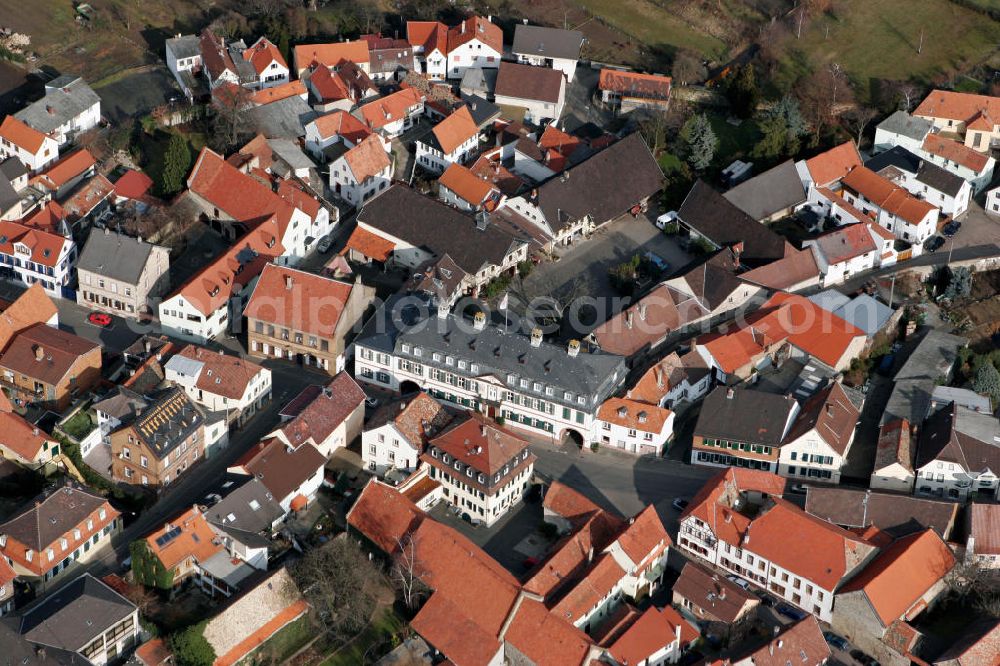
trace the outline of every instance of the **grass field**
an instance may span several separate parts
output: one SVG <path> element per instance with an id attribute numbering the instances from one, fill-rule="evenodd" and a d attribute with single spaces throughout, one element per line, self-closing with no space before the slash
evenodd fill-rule
<path id="1" fill-rule="evenodd" d="M 348 645 L 328 657 L 320 666 L 354 666 L 365 662 L 366 651 L 373 646 L 389 640 L 391 636 L 399 633 L 405 625 L 404 620 L 395 612 L 391 606 L 386 606 L 380 612 L 380 616 L 359 636 Z M 367 654 L 370 659 L 381 655 Z"/>
<path id="2" fill-rule="evenodd" d="M 1000 40 L 1000 24 L 979 13 L 945 0 L 843 0 L 844 7 L 837 17 L 824 17 L 810 24 L 799 40 L 789 36 L 786 45 L 786 56 L 777 82 L 784 90 L 809 69 L 835 63 L 840 64 L 863 91 L 871 79 L 905 80 L 911 78 L 928 82 L 934 78 L 985 60 L 995 51 Z M 922 31 L 923 39 L 922 53 L 917 53 Z M 1000 0 L 989 0 L 999 5 Z"/>
<path id="3" fill-rule="evenodd" d="M 727 164 L 716 164 L 721 168 L 726 166 L 735 159 L 746 159 L 760 136 L 760 132 L 755 122 L 751 120 L 745 120 L 737 126 L 728 122 L 726 114 L 716 113 L 706 113 L 708 119 L 716 136 L 719 140 L 719 145 L 716 152 L 718 162 L 721 158 Z"/>

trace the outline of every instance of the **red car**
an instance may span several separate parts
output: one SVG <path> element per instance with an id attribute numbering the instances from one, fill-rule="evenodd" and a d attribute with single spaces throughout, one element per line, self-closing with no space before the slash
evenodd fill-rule
<path id="1" fill-rule="evenodd" d="M 93 324 L 100 327 L 107 327 L 111 325 L 112 319 L 109 314 L 98 312 L 93 312 L 88 315 L 88 321 Z"/>

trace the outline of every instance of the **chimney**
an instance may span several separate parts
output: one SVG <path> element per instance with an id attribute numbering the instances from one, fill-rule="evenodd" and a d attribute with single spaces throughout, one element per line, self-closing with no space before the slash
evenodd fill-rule
<path id="1" fill-rule="evenodd" d="M 55 108 L 50 105 L 46 105 L 46 110 L 49 115 L 54 115 L 55 113 Z"/>
<path id="2" fill-rule="evenodd" d="M 287 290 L 291 290 L 293 285 L 293 277 L 290 275 L 286 275 L 285 278 L 285 286 Z"/>
<path id="3" fill-rule="evenodd" d="M 462 21 L 460 30 L 461 34 L 464 34 L 466 29 L 466 21 Z"/>
<path id="4" fill-rule="evenodd" d="M 735 392 L 733 388 L 731 387 L 727 389 L 727 399 L 733 399 L 734 397 Z"/>
<path id="5" fill-rule="evenodd" d="M 580 349 L 580 340 L 574 339 L 569 341 L 567 349 L 568 356 L 572 358 L 577 357 L 579 353 Z"/>
<path id="6" fill-rule="evenodd" d="M 479 331 L 484 330 L 486 323 L 486 317 L 485 313 L 481 311 L 477 311 L 474 316 L 474 330 Z"/>
<path id="7" fill-rule="evenodd" d="M 543 337 L 542 332 L 540 328 L 534 327 L 531 332 L 531 346 L 536 348 L 540 347 Z"/>
<path id="8" fill-rule="evenodd" d="M 148 338 L 144 340 L 144 349 L 147 354 L 150 353 L 151 349 L 151 342 Z"/>

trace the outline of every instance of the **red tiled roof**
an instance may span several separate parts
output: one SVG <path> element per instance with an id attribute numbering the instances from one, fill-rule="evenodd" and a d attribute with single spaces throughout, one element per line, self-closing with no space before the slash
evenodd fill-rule
<path id="1" fill-rule="evenodd" d="M 443 55 L 447 55 L 447 27 L 442 23 L 435 21 L 407 21 L 407 41 L 414 47 L 423 47 L 426 56 L 436 49 L 440 51 Z"/>
<path id="2" fill-rule="evenodd" d="M 699 638 L 699 632 L 675 610 L 668 606 L 661 610 L 654 607 L 649 608 L 616 640 L 607 648 L 618 664 L 638 664 L 648 659 L 673 641 L 677 636 L 677 629 L 680 628 L 680 647 L 685 647 Z"/>
<path id="3" fill-rule="evenodd" d="M 931 529 L 901 538 L 882 552 L 857 575 L 842 588 L 841 593 L 861 591 L 867 598 L 883 626 L 887 627 L 897 620 L 904 619 L 908 611 L 936 584 L 952 569 L 956 561 L 948 545 Z"/>
<path id="4" fill-rule="evenodd" d="M 330 337 L 335 334 L 339 321 L 354 285 L 274 264 L 268 264 L 263 270 L 251 297 L 244 310 L 246 317 L 322 337 Z"/>
<path id="5" fill-rule="evenodd" d="M 350 375 L 343 371 L 335 376 L 326 386 L 318 387 L 319 391 L 315 393 L 309 403 L 302 408 L 292 419 L 281 427 L 280 431 L 291 445 L 295 446 L 310 439 L 318 445 L 324 443 L 337 428 L 365 402 L 365 393 Z"/>
<path id="6" fill-rule="evenodd" d="M 548 602 L 557 596 L 564 587 L 575 584 L 589 565 L 594 554 L 602 552 L 614 539 L 625 523 L 621 520 L 595 507 L 594 511 L 581 514 L 587 516 L 584 522 L 570 534 L 552 547 L 549 556 L 534 569 L 524 584 L 524 589 L 529 592 L 540 595 Z"/>
<path id="7" fill-rule="evenodd" d="M 395 248 L 394 243 L 360 226 L 356 226 L 345 246 L 344 252 L 352 250 L 375 261 L 384 262 L 390 257 Z"/>
<path id="8" fill-rule="evenodd" d="M 637 302 L 611 317 L 592 331 L 592 335 L 604 351 L 622 355 L 631 356 L 664 338 L 668 334 L 710 314 L 696 298 L 685 293 L 663 282 Z"/>
<path id="9" fill-rule="evenodd" d="M 949 119 L 961 122 L 965 122 L 983 114 L 996 118 L 1000 117 L 1000 98 L 991 96 L 936 89 L 929 93 L 913 112 L 914 116 Z"/>
<path id="10" fill-rule="evenodd" d="M 256 42 L 242 53 L 244 60 L 249 61 L 253 66 L 258 76 L 263 75 L 268 68 L 273 62 L 277 62 L 282 67 L 287 68 L 287 63 L 278 48 L 271 41 L 264 37 L 260 37 Z"/>
<path id="11" fill-rule="evenodd" d="M 557 615 L 548 611 L 545 606 L 537 601 L 525 598 L 521 603 L 504 637 L 504 641 L 513 646 L 533 664 L 537 666 L 570 666 L 587 664 L 593 641 L 585 633 Z"/>
<path id="12" fill-rule="evenodd" d="M 80 149 L 62 158 L 53 164 L 42 174 L 36 177 L 39 182 L 50 190 L 56 190 L 75 178 L 81 176 L 96 165 L 96 160 L 87 149 Z"/>
<path id="13" fill-rule="evenodd" d="M 225 549 L 216 542 L 215 533 L 204 516 L 195 506 L 170 520 L 161 528 L 146 536 L 145 541 L 149 550 L 169 572 L 189 558 L 202 563 Z M 162 545 L 157 541 L 179 528 L 179 532 L 172 538 L 164 540 Z"/>
<path id="14" fill-rule="evenodd" d="M 573 622 L 582 617 L 603 600 L 627 573 L 622 568 L 610 553 L 603 553 L 595 557 L 595 563 L 581 580 L 574 585 L 563 598 L 552 607 L 552 612 Z"/>
<path id="15" fill-rule="evenodd" d="M 270 187 L 237 169 L 212 150 L 203 148 L 188 179 L 188 186 L 191 191 L 236 221 L 250 226 L 274 218 L 283 232 L 289 223 L 292 215 L 293 207 L 272 191 Z"/>
<path id="16" fill-rule="evenodd" d="M 46 433 L 36 426 L 27 422 L 23 417 L 11 411 L 0 410 L 0 450 L 6 449 L 28 463 L 35 462 L 48 441 L 55 443 Z M 11 457 L 8 452 L 7 457 Z"/>
<path id="17" fill-rule="evenodd" d="M 409 444 L 417 448 L 418 452 L 422 450 L 428 436 L 441 431 L 453 418 L 443 405 L 428 394 L 422 391 L 415 396 L 398 403 L 394 402 L 383 406 L 369 418 L 365 430 L 373 430 L 391 422 Z"/>
<path id="18" fill-rule="evenodd" d="M 4 350 L 16 333 L 34 324 L 46 323 L 56 317 L 58 311 L 55 304 L 39 283 L 35 283 L 25 291 L 12 303 L 0 313 L 0 353 Z"/>
<path id="19" fill-rule="evenodd" d="M 30 216 L 20 221 L 26 227 L 61 236 L 60 229 L 62 222 L 67 219 L 66 213 L 62 206 L 52 199 Z"/>
<path id="20" fill-rule="evenodd" d="M 597 505 L 577 491 L 558 481 L 553 481 L 548 487 L 543 500 L 543 506 L 554 513 L 572 522 L 582 522 L 590 518 L 592 514 L 603 511 Z"/>
<path id="21" fill-rule="evenodd" d="M 1000 505 L 972 502 L 969 507 L 971 527 L 970 536 L 974 537 L 974 551 L 976 555 L 1000 555 Z"/>
<path id="22" fill-rule="evenodd" d="M 311 219 L 315 219 L 319 213 L 321 208 L 320 202 L 313 196 L 306 191 L 301 183 L 296 180 L 290 179 L 282 179 L 278 184 L 277 192 L 280 197 L 292 205 L 308 215 Z"/>
<path id="23" fill-rule="evenodd" d="M 840 382 L 832 382 L 828 387 L 817 392 L 802 404 L 802 408 L 784 441 L 791 443 L 813 430 L 832 449 L 842 455 L 846 455 L 848 445 L 852 440 L 860 415 L 859 411 L 851 401 Z"/>
<path id="24" fill-rule="evenodd" d="M 153 638 L 136 648 L 135 655 L 144 666 L 163 666 L 171 661 L 173 656 L 164 639 L 160 638 Z"/>
<path id="25" fill-rule="evenodd" d="M 432 131 L 444 153 L 450 154 L 468 140 L 478 135 L 478 129 L 469 111 L 468 107 L 462 106 L 433 127 Z"/>
<path id="26" fill-rule="evenodd" d="M 404 88 L 382 98 L 361 106 L 358 110 L 369 127 L 373 129 L 379 129 L 389 124 L 405 118 L 411 108 L 423 103 L 424 99 L 423 95 L 415 88 Z"/>
<path id="27" fill-rule="evenodd" d="M 346 152 L 342 157 L 350 169 L 356 182 L 360 184 L 378 175 L 391 166 L 391 161 L 380 138 L 375 135 L 370 135 Z"/>
<path id="28" fill-rule="evenodd" d="M 850 224 L 840 228 L 821 235 L 816 239 L 816 243 L 829 264 L 834 265 L 860 256 L 879 251 L 866 224 Z"/>
<path id="29" fill-rule="evenodd" d="M 988 165 L 990 156 L 972 149 L 957 141 L 945 138 L 935 134 L 930 134 L 924 139 L 923 150 L 968 168 L 977 174 L 983 171 Z"/>
<path id="30" fill-rule="evenodd" d="M 293 448 L 277 438 L 271 438 L 260 442 L 249 450 L 233 464 L 232 468 L 249 475 L 256 476 L 279 502 L 298 490 L 300 486 L 325 465 L 326 458 L 316 447 L 309 443 L 304 443 Z"/>
<path id="31" fill-rule="evenodd" d="M 369 48 L 367 42 L 359 40 L 345 42 L 318 44 L 303 44 L 294 46 L 294 60 L 296 68 L 300 71 L 315 63 L 330 67 L 334 67 L 345 61 L 350 61 L 360 64 L 369 62 Z"/>
<path id="32" fill-rule="evenodd" d="M 521 454 L 527 450 L 528 442 L 520 437 L 475 412 L 470 412 L 467 417 L 454 422 L 439 435 L 431 440 L 429 444 L 449 454 L 455 459 L 479 472 L 491 476 L 502 470 L 505 466 L 521 464 Z M 531 460 L 535 457 L 529 453 L 527 458 Z"/>
<path id="33" fill-rule="evenodd" d="M 394 488 L 376 479 L 371 479 L 362 490 L 357 500 L 347 514 L 347 524 L 366 537 L 385 554 L 392 555 L 399 550 L 405 536 L 415 530 L 424 517 L 424 513 L 412 502 Z"/>
<path id="34" fill-rule="evenodd" d="M 456 666 L 474 666 L 493 663 L 502 646 L 496 635 L 481 625 L 475 616 L 477 603 L 467 607 L 454 603 L 448 595 L 435 593 L 424 604 L 411 622 L 411 628 L 448 658 L 444 663 Z"/>
<path id="35" fill-rule="evenodd" d="M 739 543 L 750 521 L 748 517 L 733 509 L 732 504 L 736 493 L 747 491 L 757 492 L 767 496 L 780 497 L 784 490 L 786 480 L 778 475 L 762 471 L 739 468 L 728 468 L 720 471 L 706 482 L 694 497 L 679 518 L 682 522 L 687 516 L 692 516 L 706 523 L 717 537 L 728 543 Z"/>
<path id="36" fill-rule="evenodd" d="M 645 372 L 627 393 L 627 398 L 652 405 L 658 405 L 663 398 L 673 389 L 680 385 L 687 376 L 685 365 L 676 351 L 663 358 Z"/>
<path id="37" fill-rule="evenodd" d="M 238 400 L 244 396 L 249 385 L 253 378 L 266 371 L 263 367 L 251 361 L 235 356 L 216 352 L 194 345 L 186 345 L 177 355 L 202 363 L 204 367 L 198 378 L 196 385 L 200 390 Z"/>
<path id="38" fill-rule="evenodd" d="M 114 183 L 115 193 L 118 198 L 135 199 L 140 199 L 149 191 L 153 184 L 153 180 L 146 174 L 133 169 L 129 169 Z"/>
<path id="39" fill-rule="evenodd" d="M 661 433 L 672 412 L 668 409 L 645 403 L 625 398 L 612 397 L 607 400 L 599 407 L 597 416 L 602 421 L 637 430 L 657 434 Z"/>
<path id="40" fill-rule="evenodd" d="M 446 187 L 460 198 L 474 206 L 480 205 L 496 191 L 495 187 L 489 182 L 479 177 L 468 168 L 458 163 L 451 163 L 438 180 L 439 185 Z"/>
<path id="41" fill-rule="evenodd" d="M 476 38 L 485 45 L 499 53 L 503 54 L 503 37 L 501 28 L 485 18 L 478 16 L 471 16 L 458 25 L 449 28 L 447 36 L 447 52 L 449 53 Z"/>
<path id="42" fill-rule="evenodd" d="M 42 148 L 46 135 L 32 128 L 26 124 L 12 116 L 7 116 L 0 126 L 0 138 L 5 139 L 17 146 L 34 155 Z"/>
<path id="43" fill-rule="evenodd" d="M 321 138 L 329 138 L 338 135 L 355 145 L 359 144 L 364 138 L 371 135 L 371 131 L 356 117 L 342 110 L 318 117 L 314 122 Z"/>
<path id="44" fill-rule="evenodd" d="M 808 159 L 805 163 L 809 172 L 817 186 L 827 186 L 841 179 L 853 169 L 862 165 L 860 155 L 853 141 L 846 142 Z"/>
<path id="45" fill-rule="evenodd" d="M 515 195 L 525 183 L 522 179 L 505 168 L 501 163 L 498 152 L 494 159 L 482 154 L 471 167 L 471 171 L 479 177 L 493 183 L 505 194 L 509 196 Z"/>
<path id="46" fill-rule="evenodd" d="M 861 166 L 854 169 L 842 179 L 843 186 L 858 193 L 877 206 L 912 224 L 919 224 L 935 207 L 926 201 L 918 199 L 903 188 L 865 167 Z"/>
<path id="47" fill-rule="evenodd" d="M 670 77 L 617 70 L 613 69 L 602 69 L 599 76 L 598 89 L 616 92 L 627 98 L 663 100 L 669 99 L 672 81 Z"/>
<path id="48" fill-rule="evenodd" d="M 643 566 L 651 559 L 656 557 L 663 553 L 672 542 L 663 525 L 653 505 L 648 505 L 644 510 L 630 520 L 618 537 L 617 542 L 625 553 L 636 565 Z"/>
<path id="49" fill-rule="evenodd" d="M 283 100 L 288 98 L 307 95 L 307 90 L 304 82 L 300 80 L 293 80 L 289 82 L 256 91 L 251 95 L 251 101 L 257 105 L 263 105 Z"/>
<path id="50" fill-rule="evenodd" d="M 808 248 L 796 250 L 786 244 L 784 257 L 772 262 L 741 274 L 740 278 L 748 282 L 773 289 L 787 289 L 808 281 L 819 276 L 819 270 L 813 252 Z"/>
<path id="51" fill-rule="evenodd" d="M 0 359 L 0 367 L 53 386 L 58 385 L 74 368 L 78 368 L 82 358 L 98 350 L 99 345 L 68 332 L 43 324 L 36 324 L 16 334 Z"/>
<path id="52" fill-rule="evenodd" d="M 786 666 L 790 663 L 805 666 L 818 666 L 826 663 L 832 655 L 831 649 L 825 640 L 818 621 L 812 614 L 784 629 L 762 646 L 738 659 L 733 659 L 733 663 L 749 663 L 755 666 Z"/>

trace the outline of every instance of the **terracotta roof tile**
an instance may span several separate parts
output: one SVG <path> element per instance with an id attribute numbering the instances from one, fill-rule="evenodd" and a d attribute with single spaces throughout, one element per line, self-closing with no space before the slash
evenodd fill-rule
<path id="1" fill-rule="evenodd" d="M 641 664 L 675 639 L 678 627 L 680 631 L 680 645 L 682 649 L 699 638 L 700 632 L 671 607 L 660 609 L 650 606 L 608 649 L 618 664 Z"/>
<path id="2" fill-rule="evenodd" d="M 436 49 L 440 51 L 443 55 L 447 55 L 447 26 L 437 21 L 407 21 L 407 41 L 414 47 L 424 47 L 424 55 L 428 55 Z"/>
<path id="3" fill-rule="evenodd" d="M 392 422 L 408 443 L 415 446 L 421 451 L 427 440 L 428 435 L 432 436 L 446 427 L 454 417 L 442 404 L 426 393 L 421 391 L 416 396 L 385 405 L 372 414 L 366 425 L 366 430 L 373 430 Z"/>
<path id="4" fill-rule="evenodd" d="M 415 530 L 417 526 L 424 518 L 424 513 L 412 502 L 394 488 L 376 479 L 371 479 L 362 490 L 357 500 L 347 514 L 347 524 L 366 537 L 385 554 L 392 555 L 398 551 L 405 536 Z"/>
<path id="5" fill-rule="evenodd" d="M 365 393 L 350 375 L 342 371 L 324 386 L 319 386 L 317 391 L 311 392 L 311 400 L 299 410 L 293 418 L 281 427 L 280 431 L 291 445 L 296 446 L 303 442 L 310 440 L 317 445 L 324 443 L 342 423 L 362 405 L 365 399 Z M 306 394 L 308 387 L 300 395 Z"/>
<path id="6" fill-rule="evenodd" d="M 679 595 L 688 600 L 717 621 L 732 623 L 736 621 L 746 609 L 758 606 L 761 600 L 750 592 L 743 589 L 722 575 L 712 571 L 695 561 L 686 561 L 672 590 L 675 595 Z"/>
<path id="7" fill-rule="evenodd" d="M 172 661 L 173 655 L 163 638 L 152 638 L 137 648 L 135 652 L 136 658 L 145 666 L 164 666 Z"/>
<path id="8" fill-rule="evenodd" d="M 982 95 L 945 90 L 935 89 L 927 95 L 913 112 L 914 116 L 949 119 L 961 122 L 966 122 L 984 113 L 995 118 L 1000 117 L 1000 98 L 986 95 Z"/>
<path id="9" fill-rule="evenodd" d="M 952 569 L 956 561 L 947 544 L 931 529 L 899 539 L 883 551 L 858 574 L 841 589 L 840 594 L 859 591 L 864 593 L 883 625 L 887 627 L 897 620 L 902 619 L 917 602 Z"/>
<path id="10" fill-rule="evenodd" d="M 195 506 L 178 516 L 170 520 L 161 528 L 146 536 L 145 541 L 149 550 L 167 570 L 171 570 L 190 558 L 202 563 L 225 549 L 217 541 L 216 536 L 205 517 Z"/>
<path id="11" fill-rule="evenodd" d="M 663 398 L 672 390 L 681 385 L 688 375 L 685 365 L 676 351 L 667 355 L 647 370 L 628 391 L 627 398 L 652 405 L 658 405 Z"/>
<path id="12" fill-rule="evenodd" d="M 298 270 L 269 263 L 264 269 L 244 310 L 246 317 L 318 336 L 329 338 L 335 334 L 342 314 L 353 289 L 354 285 Z"/>
<path id="13" fill-rule="evenodd" d="M 819 391 L 803 403 L 801 410 L 785 439 L 785 443 L 790 443 L 813 430 L 828 446 L 842 455 L 846 455 L 849 444 L 852 440 L 860 415 L 858 408 L 853 404 L 840 383 L 834 382 L 827 387 Z"/>
<path id="14" fill-rule="evenodd" d="M 580 581 L 575 584 L 562 599 L 557 602 L 552 608 L 552 612 L 570 622 L 574 622 L 582 617 L 604 599 L 626 574 L 626 573 L 611 554 L 603 553 L 595 557 L 595 563 Z"/>
<path id="15" fill-rule="evenodd" d="M 424 103 L 424 96 L 414 88 L 404 88 L 382 98 L 361 106 L 358 111 L 371 129 L 379 129 L 389 124 L 403 119 L 416 107 Z"/>
<path id="16" fill-rule="evenodd" d="M 330 138 L 338 135 L 355 145 L 359 144 L 364 138 L 371 135 L 371 131 L 359 119 L 343 110 L 339 110 L 319 117 L 314 121 L 321 138 Z"/>
<path id="17" fill-rule="evenodd" d="M 471 468 L 488 476 L 492 476 L 508 466 L 512 468 L 523 463 L 522 454 L 527 452 L 528 442 L 517 435 L 472 411 L 467 418 L 456 419 L 440 434 L 430 441 L 430 445 L 436 447 Z M 529 453 L 527 459 L 534 461 L 534 455 Z"/>
<path id="18" fill-rule="evenodd" d="M 935 208 L 932 204 L 916 198 L 903 188 L 865 167 L 861 166 L 854 169 L 842 179 L 843 186 L 861 195 L 875 205 L 895 215 L 912 224 L 918 224 Z"/>
<path id="19" fill-rule="evenodd" d="M 395 248 L 395 244 L 379 235 L 357 225 L 347 242 L 344 249 L 345 253 L 352 250 L 375 261 L 384 262 L 388 260 Z"/>
<path id="20" fill-rule="evenodd" d="M 872 237 L 867 224 L 850 224 L 823 234 L 816 239 L 816 244 L 826 259 L 827 263 L 832 265 L 844 262 L 848 260 L 878 251 L 879 248 Z"/>
<path id="21" fill-rule="evenodd" d="M 733 509 L 733 502 L 738 493 L 749 491 L 757 492 L 770 497 L 780 497 L 784 490 L 786 482 L 784 478 L 768 472 L 739 468 L 728 468 L 720 471 L 705 483 L 681 515 L 679 521 L 692 516 L 706 523 L 717 537 L 728 543 L 739 543 L 750 521 L 749 517 Z"/>
<path id="22" fill-rule="evenodd" d="M 813 180 L 817 186 L 827 186 L 840 180 L 853 169 L 862 165 L 860 155 L 853 141 L 848 141 L 806 160 L 805 164 Z"/>
<path id="23" fill-rule="evenodd" d="M 553 613 L 548 612 L 544 605 L 532 599 L 523 599 L 504 637 L 504 641 L 511 645 L 532 663 L 538 666 L 577 666 L 589 663 L 588 656 L 591 652 L 592 641 L 585 633 L 567 621 Z"/>
<path id="24" fill-rule="evenodd" d="M 613 316 L 592 331 L 593 336 L 603 351 L 628 356 L 636 354 L 663 339 L 672 331 L 676 331 L 691 323 L 702 319 L 709 313 L 697 298 L 663 282 L 638 301 Z"/>
<path id="25" fill-rule="evenodd" d="M 496 188 L 490 182 L 479 177 L 467 167 L 457 163 L 451 163 L 438 180 L 439 184 L 449 189 L 460 198 L 474 206 L 482 205 L 486 200 L 497 193 Z"/>
<path id="26" fill-rule="evenodd" d="M 616 540 L 627 556 L 637 565 L 641 567 L 649 561 L 663 553 L 672 542 L 663 525 L 653 505 L 649 505 L 642 512 L 630 519 Z"/>
<path id="27" fill-rule="evenodd" d="M 45 172 L 36 177 L 41 184 L 51 190 L 55 190 L 65 185 L 71 180 L 84 174 L 95 167 L 96 160 L 87 149 L 81 149 L 71 153 L 49 166 Z"/>
<path id="28" fill-rule="evenodd" d="M 232 355 L 219 353 L 194 345 L 187 345 L 176 355 L 203 363 L 203 369 L 198 378 L 196 385 L 200 390 L 238 400 L 243 397 L 251 381 L 266 370 L 263 367 L 251 361 Z"/>
<path id="29" fill-rule="evenodd" d="M 380 138 L 371 134 L 349 150 L 342 156 L 351 170 L 355 180 L 359 184 L 378 175 L 391 166 L 391 160 Z"/>
<path id="30" fill-rule="evenodd" d="M 815 616 L 810 615 L 784 629 L 770 639 L 762 646 L 738 659 L 732 659 L 736 663 L 749 663 L 755 666 L 786 666 L 790 663 L 803 666 L 820 666 L 827 663 L 833 654 L 825 640 L 819 623 Z"/>
<path id="31" fill-rule="evenodd" d="M 76 367 L 81 358 L 99 348 L 97 344 L 68 332 L 60 330 L 44 324 L 35 324 L 17 334 L 0 358 L 0 367 L 51 385 L 56 385 Z"/>
<path id="32" fill-rule="evenodd" d="M 1000 505 L 973 502 L 969 507 L 971 527 L 969 536 L 974 537 L 974 550 L 976 555 L 1000 555 Z"/>
<path id="33" fill-rule="evenodd" d="M 495 90 L 497 96 L 557 103 L 565 80 L 560 70 L 504 61 L 500 63 Z"/>
<path id="34" fill-rule="evenodd" d="M 294 60 L 296 68 L 301 71 L 314 63 L 318 63 L 327 67 L 334 67 L 345 61 L 350 61 L 358 64 L 369 63 L 369 50 L 367 42 L 360 40 L 343 42 L 318 44 L 303 44 L 294 46 Z"/>
<path id="35" fill-rule="evenodd" d="M 597 416 L 602 421 L 637 430 L 657 434 L 661 433 L 672 413 L 669 409 L 625 398 L 609 398 L 599 407 Z"/>
<path id="36" fill-rule="evenodd" d="M 257 105 L 263 105 L 283 100 L 291 97 L 307 95 L 307 90 L 304 82 L 300 80 L 293 80 L 285 83 L 256 91 L 251 96 L 251 101 Z"/>
<path id="37" fill-rule="evenodd" d="M 153 187 L 153 181 L 149 176 L 142 172 L 133 169 L 129 169 L 114 183 L 115 193 L 117 197 L 129 199 L 140 199 Z"/>
<path id="38" fill-rule="evenodd" d="M 15 254 L 14 244 L 22 244 L 29 248 L 31 261 L 50 267 L 55 267 L 59 261 L 63 251 L 64 246 L 70 242 L 60 234 L 9 221 L 0 221 L 0 251 L 11 256 Z M 53 211 L 59 208 L 53 204 Z"/>
<path id="39" fill-rule="evenodd" d="M 464 44 L 476 39 L 499 53 L 503 54 L 503 36 L 501 28 L 485 18 L 475 15 L 466 19 L 457 26 L 449 27 L 447 35 L 447 53 L 451 52 Z"/>
<path id="40" fill-rule="evenodd" d="M 542 596 L 546 602 L 550 602 L 568 586 L 575 585 L 584 574 L 595 553 L 600 553 L 611 543 L 622 528 L 625 522 L 601 510 L 584 513 L 586 517 L 582 524 L 578 524 L 574 530 L 551 548 L 549 556 L 536 567 L 524 583 L 524 590 Z"/>
<path id="41" fill-rule="evenodd" d="M 553 481 L 546 491 L 543 501 L 545 509 L 551 511 L 569 521 L 581 524 L 590 518 L 592 514 L 603 511 L 597 505 L 577 491 L 558 481 Z"/>
<path id="42" fill-rule="evenodd" d="M 242 55 L 245 60 L 251 63 L 258 76 L 263 75 L 272 63 L 276 62 L 283 67 L 287 68 L 287 63 L 278 48 L 271 41 L 264 37 L 260 37 L 253 45 L 243 51 Z"/>
<path id="43" fill-rule="evenodd" d="M 46 135 L 30 127 L 13 116 L 7 116 L 0 126 L 0 137 L 7 140 L 30 153 L 34 155 L 40 150 L 44 142 Z"/>
<path id="44" fill-rule="evenodd" d="M 977 173 L 982 172 L 988 165 L 990 156 L 972 149 L 959 142 L 930 133 L 924 140 L 923 149 L 928 152 L 968 168 Z"/>
<path id="45" fill-rule="evenodd" d="M 432 131 L 444 153 L 449 154 L 470 139 L 478 135 L 479 130 L 472 118 L 467 106 L 462 106 L 433 127 Z"/>
<path id="46" fill-rule="evenodd" d="M 55 440 L 35 425 L 31 424 L 18 414 L 11 411 L 0 411 L 0 450 L 8 450 L 7 457 L 12 457 L 9 452 L 15 453 L 24 462 L 30 463 L 36 461 L 43 449 L 47 443 L 55 444 Z"/>
<path id="47" fill-rule="evenodd" d="M 616 92 L 627 98 L 663 100 L 669 99 L 672 81 L 670 77 L 611 69 L 602 69 L 599 76 L 598 89 Z"/>
<path id="48" fill-rule="evenodd" d="M 249 450 L 234 464 L 233 468 L 258 478 L 279 502 L 283 501 L 326 464 L 326 458 L 316 447 L 309 443 L 304 443 L 293 448 L 276 438 L 272 438 L 260 442 Z"/>

